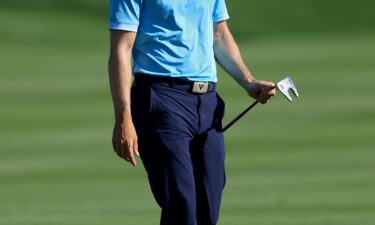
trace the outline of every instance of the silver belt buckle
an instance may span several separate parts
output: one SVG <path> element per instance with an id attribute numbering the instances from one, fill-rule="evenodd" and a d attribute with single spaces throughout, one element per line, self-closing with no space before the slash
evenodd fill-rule
<path id="1" fill-rule="evenodd" d="M 208 82 L 194 82 L 192 92 L 195 93 L 200 93 L 198 94 L 206 93 L 208 92 L 209 84 Z"/>

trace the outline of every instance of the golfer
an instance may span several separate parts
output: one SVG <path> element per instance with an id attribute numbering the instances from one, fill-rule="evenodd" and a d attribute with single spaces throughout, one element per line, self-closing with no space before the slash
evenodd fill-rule
<path id="1" fill-rule="evenodd" d="M 224 114 L 224 102 L 216 92 L 217 74 L 215 61 L 252 97 L 264 104 L 275 94 L 273 82 L 256 80 L 245 65 L 241 57 L 239 49 L 228 28 L 226 21 L 229 17 L 224 0 L 110 0 L 110 48 L 109 70 L 110 84 L 115 112 L 115 122 L 113 134 L 113 148 L 120 157 L 136 166 L 136 156 L 140 156 L 147 172 L 152 192 L 161 209 L 161 225 L 212 225 L 217 224 L 223 188 L 225 183 L 224 159 L 225 155 L 224 142 L 221 122 Z"/>

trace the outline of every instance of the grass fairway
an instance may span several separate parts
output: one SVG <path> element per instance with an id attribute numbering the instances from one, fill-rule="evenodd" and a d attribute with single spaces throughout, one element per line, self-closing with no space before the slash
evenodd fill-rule
<path id="1" fill-rule="evenodd" d="M 134 169 L 117 158 L 112 151 L 110 142 L 113 117 L 106 70 L 107 50 L 106 20 L 99 17 L 68 11 L 31 10 L 1 3 L 8 7 L 0 7 L 0 166 L 0 225 L 149 225 L 158 224 L 159 210 L 152 198 L 142 165 Z M 280 94 L 267 106 L 258 106 L 226 133 L 227 157 L 227 185 L 224 194 L 220 225 L 375 225 L 375 145 L 374 141 L 375 109 L 373 88 L 375 81 L 375 31 L 366 28 L 365 24 L 356 31 L 337 28 L 334 32 L 279 32 L 249 38 L 242 36 L 240 44 L 245 60 L 257 77 L 277 81 L 290 73 L 298 86 L 301 98 L 290 104 Z M 227 103 L 225 123 L 252 102 L 224 73 L 220 72 L 219 92 Z M 243 25 L 234 24 L 237 30 Z"/>

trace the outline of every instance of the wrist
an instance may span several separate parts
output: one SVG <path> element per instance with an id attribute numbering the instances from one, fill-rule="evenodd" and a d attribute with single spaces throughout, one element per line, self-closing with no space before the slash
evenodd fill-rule
<path id="1" fill-rule="evenodd" d="M 123 108 L 125 109 L 117 110 L 116 109 L 115 118 L 116 123 L 121 124 L 128 121 L 132 121 L 132 119 L 131 112 L 129 108 Z"/>
<path id="2" fill-rule="evenodd" d="M 247 90 L 256 83 L 257 80 L 249 73 L 248 75 L 245 75 L 241 83 L 240 83 L 242 87 L 246 90 Z"/>

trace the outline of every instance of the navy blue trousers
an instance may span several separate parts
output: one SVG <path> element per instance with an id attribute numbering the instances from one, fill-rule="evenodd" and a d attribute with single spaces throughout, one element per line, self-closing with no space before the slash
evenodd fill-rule
<path id="1" fill-rule="evenodd" d="M 139 149 L 142 161 L 147 172 L 152 192 L 158 204 L 162 209 L 160 225 L 213 225 L 217 223 L 219 216 L 220 203 L 225 182 L 225 175 L 224 162 L 225 154 L 224 141 L 221 122 L 224 112 L 224 102 L 214 90 L 204 94 L 195 94 L 184 88 L 175 87 L 168 82 L 145 82 L 136 79 L 132 87 L 132 114 L 138 137 Z"/>

